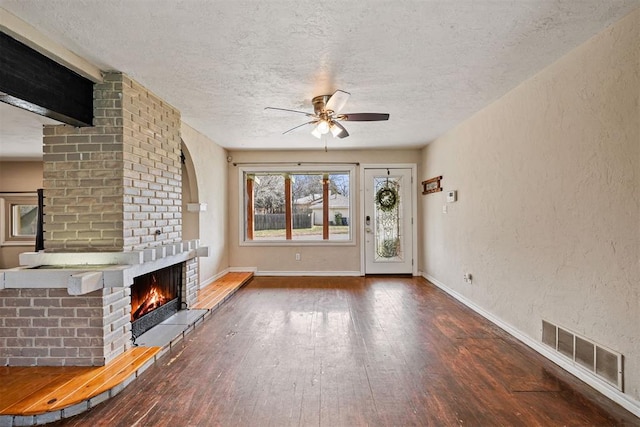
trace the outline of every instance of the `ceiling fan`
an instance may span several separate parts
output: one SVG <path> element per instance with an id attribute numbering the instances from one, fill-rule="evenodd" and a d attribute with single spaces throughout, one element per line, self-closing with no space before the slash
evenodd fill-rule
<path id="1" fill-rule="evenodd" d="M 285 111 L 303 114 L 311 118 L 311 120 L 288 130 L 282 133 L 286 134 L 296 129 L 306 125 L 313 125 L 312 135 L 320 139 L 324 134 L 331 133 L 333 137 L 342 138 L 349 136 L 349 134 L 343 125 L 338 122 L 345 121 L 381 121 L 389 119 L 389 114 L 385 113 L 356 113 L 344 114 L 340 112 L 349 98 L 350 93 L 341 90 L 337 90 L 331 95 L 323 95 L 317 96 L 312 99 L 312 103 L 314 107 L 314 113 L 309 113 L 301 111 L 274 107 L 266 107 L 265 110 L 276 110 Z"/>

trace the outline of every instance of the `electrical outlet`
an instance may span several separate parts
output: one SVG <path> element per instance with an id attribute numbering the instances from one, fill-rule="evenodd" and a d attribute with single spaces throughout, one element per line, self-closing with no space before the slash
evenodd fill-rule
<path id="1" fill-rule="evenodd" d="M 300 261 L 301 259 L 301 255 L 300 253 L 296 253 L 295 255 L 295 259 L 296 261 Z"/>
<path id="2" fill-rule="evenodd" d="M 465 273 L 463 277 L 463 280 L 468 283 L 471 284 L 472 284 L 472 274 L 468 273 Z"/>

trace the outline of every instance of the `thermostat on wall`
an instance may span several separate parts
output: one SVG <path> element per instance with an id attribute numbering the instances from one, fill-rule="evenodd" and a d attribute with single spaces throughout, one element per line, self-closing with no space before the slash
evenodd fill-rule
<path id="1" fill-rule="evenodd" d="M 457 200 L 457 190 L 447 191 L 447 202 L 451 203 L 452 202 L 456 202 Z"/>

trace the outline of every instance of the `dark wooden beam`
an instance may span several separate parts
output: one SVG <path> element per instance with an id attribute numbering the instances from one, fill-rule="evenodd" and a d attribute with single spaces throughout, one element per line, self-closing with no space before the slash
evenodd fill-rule
<path id="1" fill-rule="evenodd" d="M 93 82 L 79 75 L 11 37 L 0 31 L 0 100 L 7 103 L 62 122 L 76 126 L 91 126 L 93 118 Z"/>

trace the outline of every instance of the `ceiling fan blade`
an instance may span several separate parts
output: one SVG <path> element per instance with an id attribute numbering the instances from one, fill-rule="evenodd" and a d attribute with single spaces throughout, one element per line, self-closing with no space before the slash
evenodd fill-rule
<path id="1" fill-rule="evenodd" d="M 342 110 L 348 100 L 350 96 L 350 93 L 340 90 L 336 90 L 332 96 L 330 97 L 325 106 L 325 110 L 330 110 L 336 113 Z"/>
<path id="2" fill-rule="evenodd" d="M 334 133 L 332 128 L 332 133 L 334 137 L 341 138 L 341 139 L 349 136 L 349 134 L 344 126 L 339 123 L 336 121 L 332 121 L 332 126 L 335 126 L 341 130 L 339 133 Z"/>
<path id="3" fill-rule="evenodd" d="M 339 120 L 350 121 L 379 121 L 388 120 L 390 115 L 386 113 L 355 113 L 351 114 L 342 114 L 335 119 Z"/>
<path id="4" fill-rule="evenodd" d="M 303 114 L 309 117 L 315 117 L 315 115 L 307 112 L 289 109 L 280 108 L 274 107 L 266 107 L 263 109 L 268 110 L 274 110 L 291 112 Z"/>
<path id="5" fill-rule="evenodd" d="M 284 132 L 283 131 L 283 135 L 288 133 L 303 126 L 315 123 L 317 121 L 313 120 L 294 127 Z"/>

